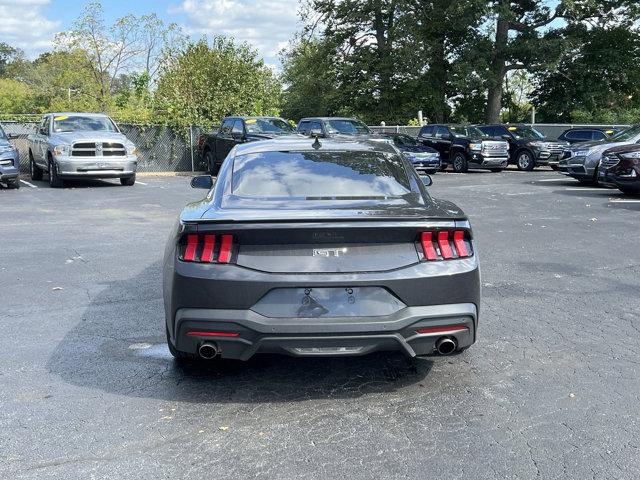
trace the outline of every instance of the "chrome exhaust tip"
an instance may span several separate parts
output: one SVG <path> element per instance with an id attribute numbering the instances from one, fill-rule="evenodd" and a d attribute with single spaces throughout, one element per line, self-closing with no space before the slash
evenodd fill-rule
<path id="1" fill-rule="evenodd" d="M 444 356 L 452 354 L 456 350 L 457 346 L 457 342 L 455 339 L 448 337 L 441 337 L 436 343 L 436 350 L 439 354 Z"/>
<path id="2" fill-rule="evenodd" d="M 219 354 L 219 350 L 216 344 L 207 342 L 200 345 L 198 349 L 198 353 L 201 358 L 206 360 L 210 360 L 214 358 Z"/>

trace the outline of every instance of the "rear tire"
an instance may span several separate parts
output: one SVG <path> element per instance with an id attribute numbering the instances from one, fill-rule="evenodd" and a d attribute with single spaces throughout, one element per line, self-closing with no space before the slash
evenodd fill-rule
<path id="1" fill-rule="evenodd" d="M 452 163 L 454 172 L 459 173 L 466 173 L 468 170 L 468 163 L 464 153 L 458 151 L 453 154 Z"/>
<path id="2" fill-rule="evenodd" d="M 49 158 L 49 184 L 51 188 L 64 188 L 64 181 L 60 178 L 58 174 L 57 167 L 51 158 Z"/>
<path id="3" fill-rule="evenodd" d="M 558 165 L 550 165 L 550 168 L 554 171 L 558 171 L 559 168 Z"/>
<path id="4" fill-rule="evenodd" d="M 133 176 L 120 178 L 120 181 L 121 185 L 126 186 L 132 186 L 135 184 L 136 180 L 136 175 L 134 174 Z"/>
<path id="5" fill-rule="evenodd" d="M 204 160 L 209 172 L 212 176 L 216 176 L 219 172 L 220 166 L 216 165 L 214 156 L 212 152 L 211 151 L 207 151 L 204 156 Z"/>
<path id="6" fill-rule="evenodd" d="M 522 150 L 524 151 L 519 152 L 517 156 L 517 166 L 520 171 L 531 171 L 535 168 L 535 163 L 532 153 L 526 150 Z"/>
<path id="7" fill-rule="evenodd" d="M 639 196 L 640 194 L 640 189 L 627 188 L 623 187 L 621 189 L 619 186 L 619 189 L 623 194 L 631 196 Z"/>
<path id="8" fill-rule="evenodd" d="M 43 172 L 35 163 L 31 150 L 29 150 L 29 164 L 30 178 L 35 181 L 41 181 L 43 177 Z"/>

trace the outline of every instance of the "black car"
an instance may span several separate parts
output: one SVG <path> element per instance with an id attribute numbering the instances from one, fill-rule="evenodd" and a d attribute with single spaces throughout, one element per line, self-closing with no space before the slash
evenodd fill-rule
<path id="1" fill-rule="evenodd" d="M 616 133 L 616 129 L 605 129 L 589 127 L 577 127 L 565 130 L 558 138 L 559 141 L 567 142 L 570 144 L 585 142 L 604 140 L 608 139 L 611 136 Z"/>
<path id="2" fill-rule="evenodd" d="M 640 194 L 640 144 L 614 147 L 604 152 L 598 170 L 598 182 L 603 185 L 617 188 L 627 195 L 636 195 Z"/>
<path id="3" fill-rule="evenodd" d="M 399 133 L 383 133 L 382 136 L 392 139 L 394 144 L 413 165 L 418 172 L 422 172 L 430 174 L 436 173 L 441 167 L 441 162 L 440 153 L 436 150 L 420 143 L 415 139 L 407 134 Z"/>
<path id="4" fill-rule="evenodd" d="M 357 137 L 361 139 L 368 139 L 385 143 L 393 144 L 393 140 L 374 132 L 364 123 L 356 119 L 343 117 L 309 117 L 301 119 L 298 123 L 297 128 L 298 133 L 306 136 L 333 137 Z"/>
<path id="5" fill-rule="evenodd" d="M 166 247 L 164 259 L 164 300 L 169 351 L 178 358 L 219 358 L 247 360 L 257 353 L 268 352 L 304 356 L 360 355 L 381 350 L 397 350 L 409 355 L 448 354 L 467 348 L 475 342 L 480 304 L 479 261 L 468 218 L 455 204 L 430 197 L 424 185 L 430 185 L 430 176 L 420 178 L 409 162 L 390 144 L 368 141 L 289 137 L 240 145 L 225 159 L 215 184 L 210 176 L 194 177 L 192 186 L 211 189 L 205 198 L 184 208 Z"/>
<path id="6" fill-rule="evenodd" d="M 508 125 L 497 124 L 493 125 L 478 125 L 479 129 L 489 136 L 506 140 L 509 144 L 510 148 L 510 156 L 509 163 L 516 164 L 519 170 L 528 171 L 533 170 L 536 166 L 547 165 L 556 170 L 565 148 L 569 146 L 569 142 L 559 141 L 552 141 L 547 139 L 533 127 L 526 125 Z"/>
<path id="7" fill-rule="evenodd" d="M 199 136 L 197 146 L 200 157 L 211 175 L 216 175 L 223 161 L 234 146 L 243 143 L 262 140 L 296 133 L 294 127 L 285 120 L 278 117 L 249 117 L 232 116 L 224 118 L 219 130 L 213 133 L 206 133 Z"/>
<path id="8" fill-rule="evenodd" d="M 443 169 L 446 169 L 447 164 L 451 164 L 455 172 L 465 172 L 470 168 L 488 169 L 498 173 L 508 166 L 508 144 L 503 140 L 489 138 L 482 132 L 473 126 L 463 125 L 454 125 L 434 124 L 423 126 L 420 130 L 417 138 L 422 144 L 434 148 L 440 153 L 443 164 Z"/>

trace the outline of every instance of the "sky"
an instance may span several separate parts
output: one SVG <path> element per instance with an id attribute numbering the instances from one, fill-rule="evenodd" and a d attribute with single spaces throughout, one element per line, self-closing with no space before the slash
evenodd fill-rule
<path id="1" fill-rule="evenodd" d="M 298 10 L 299 0 L 102 0 L 106 23 L 111 24 L 118 18 L 130 13 L 137 15 L 155 13 L 167 23 L 176 23 L 195 40 L 205 35 L 222 35 L 231 36 L 240 41 L 247 41 L 256 48 L 267 64 L 276 67 L 279 63 L 278 54 L 299 27 Z M 23 49 L 29 58 L 35 58 L 39 53 L 52 49 L 52 40 L 56 33 L 70 28 L 74 21 L 81 13 L 88 0 L 0 0 L 0 41 Z"/>

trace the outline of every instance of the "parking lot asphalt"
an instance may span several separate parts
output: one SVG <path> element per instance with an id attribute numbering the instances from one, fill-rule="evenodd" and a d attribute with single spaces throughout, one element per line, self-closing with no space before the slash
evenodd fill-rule
<path id="1" fill-rule="evenodd" d="M 587 188 L 552 171 L 436 174 L 431 194 L 457 202 L 470 215 L 481 257 L 483 296 L 478 343 L 458 356 L 410 360 L 393 353 L 338 359 L 301 359 L 263 355 L 244 365 L 216 364 L 206 367 L 178 367 L 165 347 L 161 281 L 161 258 L 165 241 L 182 205 L 204 195 L 190 188 L 186 177 L 141 177 L 134 187 L 122 187 L 115 182 L 92 182 L 52 191 L 44 182 L 30 182 L 18 191 L 2 189 L 0 293 L 0 478 L 271 478 L 604 479 L 640 478 L 638 403 L 640 399 L 640 250 L 638 246 L 640 199 L 627 199 L 615 190 Z"/>

